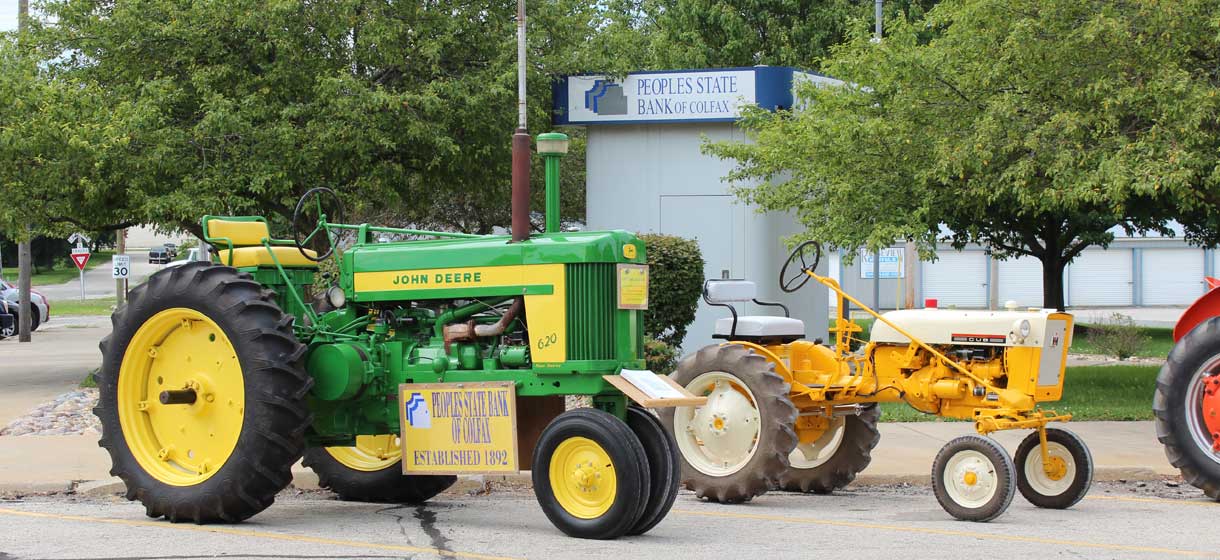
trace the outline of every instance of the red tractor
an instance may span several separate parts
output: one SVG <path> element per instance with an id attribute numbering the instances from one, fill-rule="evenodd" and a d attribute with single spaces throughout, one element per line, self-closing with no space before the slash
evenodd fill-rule
<path id="1" fill-rule="evenodd" d="M 1153 404 L 1158 439 L 1164 445 L 1169 462 L 1181 471 L 1184 481 L 1201 489 L 1211 498 L 1220 501 L 1220 289 L 1220 279 L 1206 278 L 1210 290 L 1190 306 L 1180 318 L 1174 330 L 1175 344 L 1158 376 Z"/>

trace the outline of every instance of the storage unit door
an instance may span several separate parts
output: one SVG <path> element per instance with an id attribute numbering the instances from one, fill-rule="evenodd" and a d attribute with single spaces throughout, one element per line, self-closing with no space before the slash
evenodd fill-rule
<path id="1" fill-rule="evenodd" d="M 1067 304 L 1073 306 L 1132 306 L 1132 252 L 1128 249 L 1112 249 L 1110 250 L 1085 250 L 1068 267 L 1068 277 Z"/>
<path id="2" fill-rule="evenodd" d="M 1200 249 L 1143 249 L 1141 258 L 1142 264 L 1142 305 L 1188 305 L 1204 293 L 1204 251 Z"/>
<path id="3" fill-rule="evenodd" d="M 1011 259 L 998 262 L 998 278 L 999 302 L 1001 306 L 1010 301 L 1015 301 L 1020 307 L 1041 307 L 1043 302 L 1043 292 L 1042 269 L 1041 261 L 1033 257 L 1025 256 L 1017 259 Z"/>
<path id="4" fill-rule="evenodd" d="M 983 308 L 987 306 L 988 289 L 987 282 L 987 259 L 982 251 L 966 251 L 960 252 L 947 250 L 938 253 L 938 261 L 922 263 L 924 297 L 937 299 L 940 307 Z"/>

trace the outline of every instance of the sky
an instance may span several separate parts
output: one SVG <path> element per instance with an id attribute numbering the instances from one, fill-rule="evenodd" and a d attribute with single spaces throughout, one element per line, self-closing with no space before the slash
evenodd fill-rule
<path id="1" fill-rule="evenodd" d="M 0 0 L 0 31 L 6 31 L 15 30 L 17 26 L 17 0 Z"/>

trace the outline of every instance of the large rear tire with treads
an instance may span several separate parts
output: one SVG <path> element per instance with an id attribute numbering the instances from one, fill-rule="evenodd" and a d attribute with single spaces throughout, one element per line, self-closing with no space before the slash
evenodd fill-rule
<path id="1" fill-rule="evenodd" d="M 1220 451 L 1216 447 L 1220 432 L 1211 430 L 1208 421 L 1210 417 L 1213 426 L 1217 425 L 1212 414 L 1220 415 L 1220 317 L 1214 317 L 1201 323 L 1180 339 L 1173 348 L 1158 375 L 1153 403 L 1156 432 L 1171 465 L 1178 469 L 1186 482 L 1200 489 L 1210 498 L 1220 501 Z"/>
<path id="2" fill-rule="evenodd" d="M 396 435 L 358 436 L 355 446 L 341 447 L 309 448 L 304 454 L 303 465 L 313 470 L 319 476 L 319 486 L 334 491 L 342 500 L 381 503 L 419 504 L 428 500 L 452 486 L 456 481 L 456 476 L 444 475 L 404 475 L 402 471 L 402 457 L 400 444 Z"/>
<path id="3" fill-rule="evenodd" d="M 825 433 L 814 442 L 798 444 L 789 457 L 790 467 L 780 476 L 778 488 L 788 491 L 827 494 L 846 486 L 870 464 L 872 451 L 881 439 L 877 425 L 880 417 L 880 409 L 875 403 L 863 407 L 858 415 L 835 418 Z"/>
<path id="4" fill-rule="evenodd" d="M 700 498 L 723 503 L 740 503 L 761 495 L 777 484 L 779 477 L 789 468 L 789 456 L 798 442 L 793 426 L 798 413 L 789 398 L 789 385 L 774 371 L 774 364 L 748 348 L 731 343 L 706 347 L 682 360 L 671 377 L 693 394 L 708 397 L 708 403 L 701 407 L 677 407 L 660 409 L 662 422 L 675 438 L 683 459 L 682 477 L 684 485 Z"/>
<path id="5" fill-rule="evenodd" d="M 307 348 L 293 334 L 292 317 L 283 313 L 269 292 L 244 272 L 202 261 L 161 270 L 128 294 L 128 302 L 112 314 L 113 332 L 100 343 L 104 362 L 96 376 L 100 400 L 94 411 L 102 423 L 101 445 L 112 457 L 111 473 L 125 481 L 128 499 L 142 501 L 149 517 L 164 517 L 174 522 L 238 522 L 265 510 L 292 480 L 290 468 L 303 455 L 305 431 L 312 420 L 304 399 L 312 384 L 301 363 Z"/>

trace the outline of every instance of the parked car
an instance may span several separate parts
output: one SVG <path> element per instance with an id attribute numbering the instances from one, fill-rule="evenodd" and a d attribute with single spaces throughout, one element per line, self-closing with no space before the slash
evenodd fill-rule
<path id="1" fill-rule="evenodd" d="M 41 293 L 35 290 L 31 290 L 30 303 L 37 312 L 32 315 L 31 331 L 36 331 L 40 325 L 49 320 L 51 307 L 47 298 Z M 16 285 L 6 280 L 0 279 L 0 299 L 11 304 L 10 311 L 15 320 L 18 316 L 19 302 L 19 290 Z"/>
<path id="2" fill-rule="evenodd" d="M 16 335 L 17 324 L 15 315 L 8 313 L 8 304 L 5 300 L 0 300 L 0 340 Z"/>
<path id="3" fill-rule="evenodd" d="M 149 260 L 150 264 L 168 264 L 172 259 L 168 249 L 163 246 L 151 248 L 149 251 Z"/>
<path id="4" fill-rule="evenodd" d="M 171 258 L 176 258 L 178 254 L 178 249 L 176 243 L 166 243 L 162 246 L 164 246 L 168 253 Z"/>
<path id="5" fill-rule="evenodd" d="M 173 262 L 168 263 L 167 267 L 179 266 L 195 260 L 199 260 L 199 248 L 189 248 L 186 258 L 172 261 Z"/>

